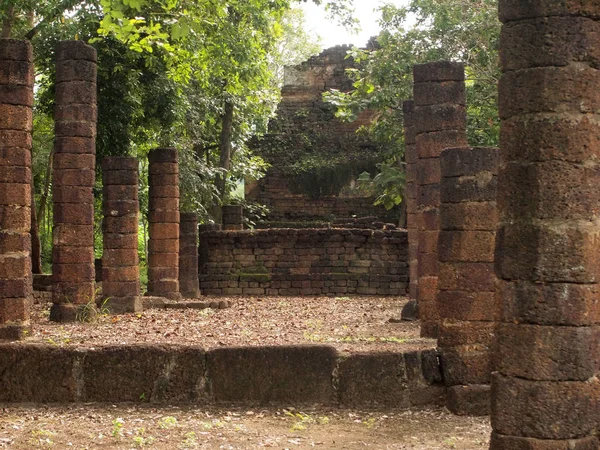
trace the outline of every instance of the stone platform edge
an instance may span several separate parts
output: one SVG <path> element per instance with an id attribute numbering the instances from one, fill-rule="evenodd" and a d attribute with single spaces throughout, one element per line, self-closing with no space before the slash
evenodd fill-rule
<path id="1" fill-rule="evenodd" d="M 372 407 L 403 408 L 444 404 L 445 395 L 437 352 L 432 350 L 405 352 L 372 352 L 344 354 L 331 346 L 306 345 L 301 346 L 225 347 L 208 350 L 196 346 L 146 345 L 101 346 L 94 348 L 61 347 L 56 345 L 8 343 L 0 345 L 0 403 L 130 402 L 168 404 L 190 403 L 201 404 L 276 405 L 312 405 L 367 408 Z"/>

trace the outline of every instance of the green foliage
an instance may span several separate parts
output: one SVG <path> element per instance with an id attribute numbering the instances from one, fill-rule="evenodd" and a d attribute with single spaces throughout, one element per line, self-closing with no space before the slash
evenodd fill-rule
<path id="1" fill-rule="evenodd" d="M 494 146 L 498 144 L 499 124 L 497 109 L 497 83 L 499 78 L 498 49 L 500 25 L 497 19 L 497 0 L 463 0 L 459 2 L 441 2 L 437 0 L 411 0 L 407 7 L 384 6 L 381 10 L 382 32 L 370 49 L 354 49 L 351 53 L 359 67 L 348 72 L 354 81 L 354 89 L 349 93 L 334 91 L 325 94 L 325 99 L 337 107 L 337 116 L 345 120 L 354 120 L 360 112 L 366 109 L 377 111 L 378 116 L 369 129 L 369 133 L 375 140 L 391 149 L 389 161 L 399 161 L 404 153 L 402 109 L 401 101 L 412 98 L 412 67 L 416 64 L 440 60 L 463 61 L 466 65 L 467 80 L 468 122 L 468 136 L 470 144 L 476 146 Z M 377 202 L 387 205 L 401 201 L 402 195 L 402 170 L 392 162 L 380 165 L 381 178 L 372 180 L 363 177 L 363 182 L 375 187 L 378 193 Z"/>
<path id="2" fill-rule="evenodd" d="M 314 41 L 301 31 L 302 15 L 298 10 L 292 11 L 293 0 L 116 0 L 0 0 L 0 14 L 4 32 L 16 38 L 32 39 L 36 59 L 37 86 L 35 119 L 34 166 L 36 200 L 39 204 L 46 192 L 46 168 L 51 155 L 53 134 L 52 118 L 54 95 L 54 47 L 59 40 L 79 39 L 92 44 L 98 52 L 98 108 L 97 169 L 105 155 L 136 155 L 141 159 L 140 196 L 142 230 L 146 230 L 144 216 L 147 209 L 147 167 L 144 162 L 149 149 L 159 146 L 175 146 L 180 149 L 181 161 L 182 210 L 198 212 L 202 221 L 210 221 L 214 208 L 221 200 L 214 186 L 217 176 L 225 176 L 229 190 L 237 179 L 261 177 L 266 169 L 265 162 L 253 154 L 244 144 L 250 137 L 264 133 L 278 101 L 281 66 L 304 58 L 316 49 Z M 234 104 L 234 122 L 231 135 L 232 163 L 228 171 L 219 167 L 219 142 L 225 103 Z M 44 262 L 49 263 L 51 239 L 51 198 L 48 198 L 40 223 Z M 350 23 L 351 0 L 326 0 L 331 14 L 337 15 L 342 22 Z M 96 249 L 102 248 L 98 215 Z M 99 201 L 102 186 L 99 182 L 94 193 Z"/>
<path id="3" fill-rule="evenodd" d="M 405 173 L 395 162 L 391 164 L 385 162 L 377 165 L 378 171 L 377 175 L 373 179 L 369 172 L 363 172 L 358 179 L 360 186 L 372 192 L 377 192 L 378 196 L 373 204 L 378 205 L 383 205 L 388 211 L 401 203 L 404 195 L 405 179 Z"/>

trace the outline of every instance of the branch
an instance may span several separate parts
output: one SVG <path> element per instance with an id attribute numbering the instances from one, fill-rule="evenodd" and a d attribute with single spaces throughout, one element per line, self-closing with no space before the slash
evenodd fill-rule
<path id="1" fill-rule="evenodd" d="M 83 0 L 66 0 L 59 4 L 51 13 L 51 14 L 44 18 L 25 35 L 25 39 L 29 40 L 33 39 L 40 30 L 45 24 L 54 20 L 60 16 L 66 11 L 85 1 Z"/>

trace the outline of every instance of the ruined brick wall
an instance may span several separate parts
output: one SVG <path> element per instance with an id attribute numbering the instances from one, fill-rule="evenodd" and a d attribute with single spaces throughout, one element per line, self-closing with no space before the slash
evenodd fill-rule
<path id="1" fill-rule="evenodd" d="M 222 295 L 340 295 L 351 294 L 374 295 L 405 295 L 408 282 L 407 260 L 408 256 L 407 234 L 405 230 L 378 231 L 354 229 L 270 229 L 250 231 L 208 231 L 200 234 L 200 287 L 203 294 Z"/>
<path id="2" fill-rule="evenodd" d="M 352 83 L 345 73 L 346 69 L 353 67 L 354 61 L 345 57 L 349 48 L 343 46 L 329 49 L 298 66 L 286 68 L 282 98 L 276 117 L 270 124 L 270 134 L 251 144 L 255 151 L 272 165 L 264 178 L 258 182 L 247 186 L 246 193 L 247 198 L 261 202 L 270 208 L 269 220 L 313 220 L 327 218 L 331 216 L 374 215 L 382 218 L 388 215 L 385 208 L 372 206 L 374 199 L 355 189 L 354 183 L 358 175 L 366 169 L 374 170 L 376 162 L 381 160 L 380 153 L 382 149 L 365 137 L 355 134 L 358 128 L 369 123 L 372 113 L 364 112 L 355 123 L 343 123 L 334 117 L 335 107 L 323 102 L 322 93 L 333 89 L 345 91 L 352 89 Z"/>

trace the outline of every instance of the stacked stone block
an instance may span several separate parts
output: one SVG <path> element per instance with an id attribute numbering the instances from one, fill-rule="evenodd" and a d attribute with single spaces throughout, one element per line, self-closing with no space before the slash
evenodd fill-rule
<path id="1" fill-rule="evenodd" d="M 494 148 L 465 148 L 449 148 L 443 151 L 440 159 L 442 180 L 441 184 L 440 231 L 438 242 L 439 274 L 438 283 L 438 311 L 441 317 L 439 343 L 445 384 L 448 388 L 448 409 L 457 414 L 489 415 L 490 396 L 489 387 L 491 376 L 491 349 L 495 323 L 499 320 L 500 312 L 495 295 L 494 252 L 497 221 L 496 193 L 497 181 L 498 150 Z"/>
<path id="2" fill-rule="evenodd" d="M 34 74 L 32 45 L 28 42 L 9 39 L 0 39 L 0 339 L 19 339 L 28 325 L 29 315 L 29 298 L 31 294 L 31 241 L 30 237 L 31 187 L 31 175 L 32 117 Z"/>
<path id="3" fill-rule="evenodd" d="M 439 229 L 440 185 L 441 176 L 439 158 L 444 148 L 466 146 L 466 109 L 464 64 L 454 62 L 442 61 L 427 64 L 415 65 L 413 69 L 414 81 L 415 138 L 418 158 L 416 178 L 417 194 L 417 224 L 419 232 L 419 279 L 418 290 L 419 314 L 421 321 L 421 335 L 427 337 L 438 337 L 440 317 L 437 305 L 438 277 L 438 258 L 437 249 Z"/>
<path id="4" fill-rule="evenodd" d="M 222 222 L 223 230 L 234 231 L 239 230 L 243 230 L 243 207 L 240 205 L 222 205 Z"/>
<path id="5" fill-rule="evenodd" d="M 523 449 L 598 449 L 600 445 L 597 437 L 600 396 L 599 302 L 600 264 L 599 254 L 600 172 L 598 164 L 600 145 L 600 3 L 596 1 L 568 0 L 539 0 L 532 2 L 501 0 L 498 5 L 503 26 L 501 38 L 501 62 L 503 74 L 499 86 L 499 106 L 501 121 L 501 161 L 498 184 L 499 225 L 497 238 L 496 271 L 499 281 L 498 291 L 503 307 L 503 323 L 497 327 L 497 357 L 492 387 L 492 450 Z"/>
<path id="6" fill-rule="evenodd" d="M 180 221 L 179 204 L 179 165 L 177 148 L 159 148 L 152 150 L 149 154 L 149 250 L 148 273 L 148 295 L 159 296 L 175 300 L 180 299 L 179 286 L 179 226 Z"/>
<path id="7" fill-rule="evenodd" d="M 102 285 L 103 296 L 110 311 L 114 313 L 136 312 L 141 310 L 138 246 L 138 214 L 139 210 L 138 189 L 138 160 L 133 157 L 114 157 L 104 157 L 102 162 L 103 178 L 103 236 Z"/>
<path id="8" fill-rule="evenodd" d="M 198 258 L 198 218 L 196 213 L 180 213 L 179 270 L 179 280 L 180 292 L 184 298 L 197 298 L 200 296 L 199 283 Z"/>
<path id="9" fill-rule="evenodd" d="M 404 156 L 406 180 L 404 198 L 406 204 L 407 218 L 408 244 L 409 284 L 408 295 L 409 301 L 402 310 L 402 318 L 405 320 L 416 320 L 418 317 L 418 309 L 417 305 L 419 269 L 418 266 L 419 246 L 419 240 L 417 222 L 417 196 L 416 183 L 417 161 L 418 157 L 415 142 L 414 103 L 411 99 L 403 102 L 404 135 L 405 147 L 405 152 Z"/>
<path id="10" fill-rule="evenodd" d="M 97 111 L 96 102 L 96 50 L 80 41 L 63 41 L 56 46 L 56 80 L 55 137 L 53 183 L 54 220 L 52 266 L 54 289 L 50 319 L 56 321 L 73 321 L 82 308 L 94 303 L 95 295 L 94 246 L 94 200 L 93 189 L 95 182 L 95 144 Z"/>

